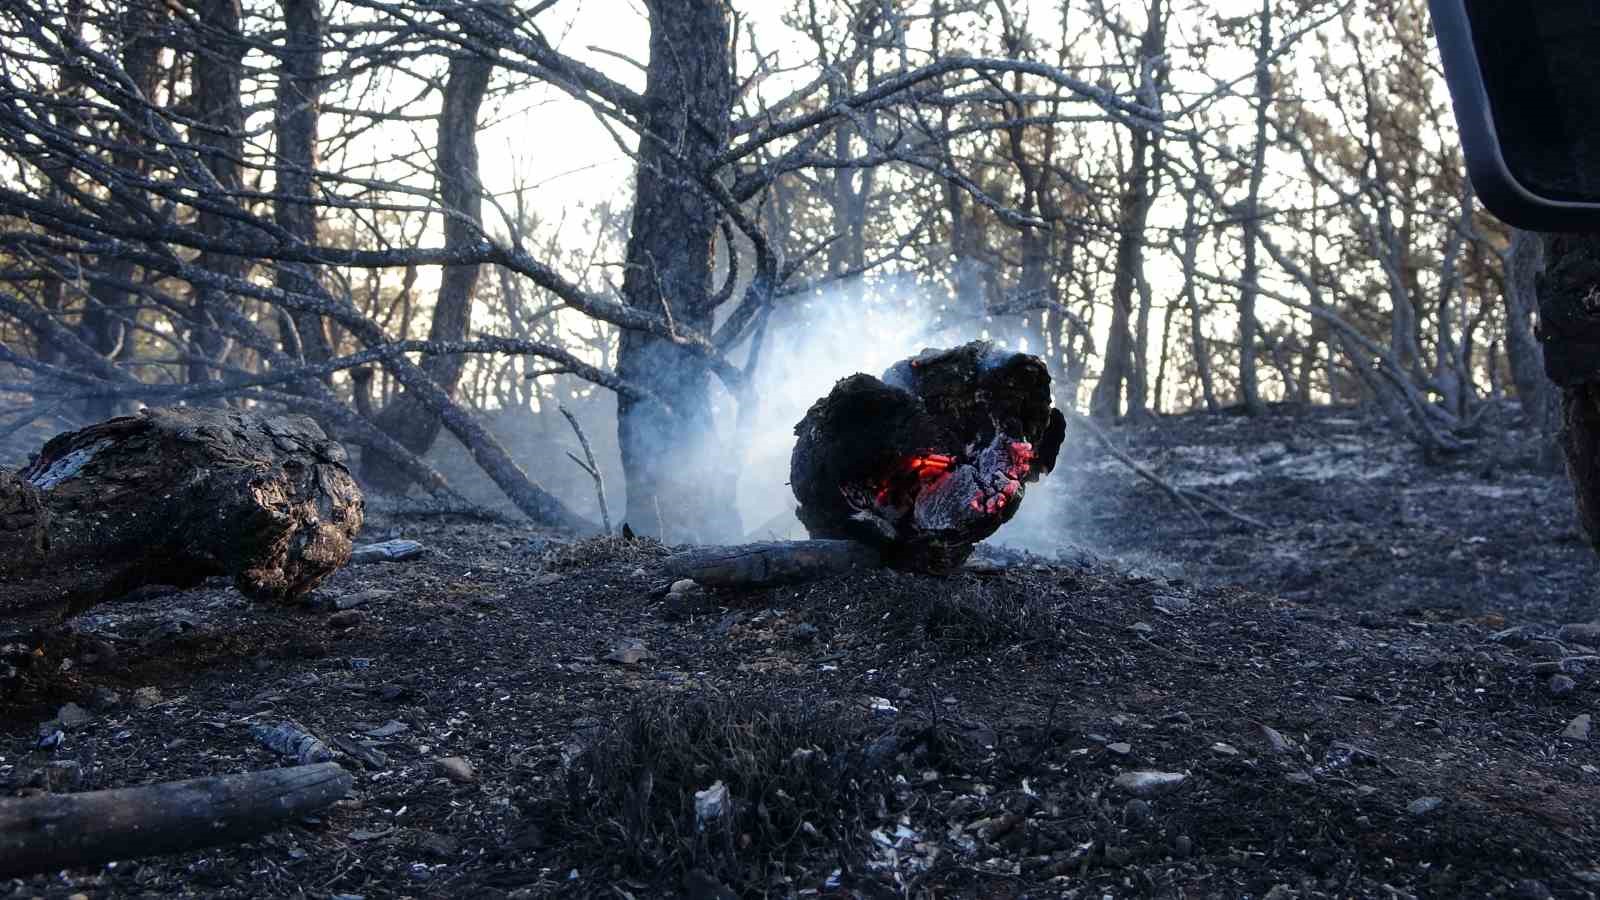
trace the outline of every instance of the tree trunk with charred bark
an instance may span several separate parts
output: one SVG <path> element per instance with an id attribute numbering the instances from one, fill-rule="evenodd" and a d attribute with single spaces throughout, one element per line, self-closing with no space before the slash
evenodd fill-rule
<path id="1" fill-rule="evenodd" d="M 1268 115 L 1272 93 L 1271 61 L 1272 41 L 1272 0 L 1262 0 L 1259 28 L 1255 75 L 1256 97 L 1255 134 L 1248 192 L 1245 203 L 1243 228 L 1244 262 L 1241 278 L 1242 286 L 1238 301 L 1240 351 L 1239 360 L 1239 383 L 1241 403 L 1248 414 L 1258 415 L 1266 411 L 1260 397 L 1257 367 L 1257 344 L 1259 329 L 1256 307 L 1259 291 L 1260 269 L 1258 259 L 1261 227 L 1260 204 L 1268 137 Z"/>
<path id="2" fill-rule="evenodd" d="M 647 109 L 623 285 L 627 305 L 664 315 L 680 329 L 708 334 L 712 326 L 714 249 L 720 209 L 699 180 L 729 140 L 733 90 L 728 13 L 724 4 L 692 0 L 648 0 L 652 35 L 645 95 Z M 739 532 L 733 494 L 735 473 L 711 432 L 711 372 L 705 361 L 658 335 L 625 329 L 621 336 L 616 373 L 623 379 L 652 389 L 671 409 L 640 399 L 619 396 L 618 435 L 626 482 L 626 521 L 635 531 L 676 541 L 708 540 Z"/>
<path id="3" fill-rule="evenodd" d="M 444 243 L 447 250 L 475 245 L 482 234 L 481 189 L 478 154 L 475 142 L 479 114 L 493 68 L 492 62 L 472 54 L 452 58 L 439 117 L 437 174 L 440 202 L 445 210 Z M 434 341 L 458 341 L 466 338 L 481 265 L 445 266 L 428 337 Z M 407 390 L 378 414 L 377 425 L 414 453 L 425 453 L 435 442 L 443 424 L 438 413 Z M 401 493 L 409 486 L 410 479 L 384 457 L 363 458 L 362 477 L 379 491 Z M 466 360 L 460 355 L 441 354 L 425 357 L 420 367 L 444 392 L 454 395 Z"/>
<path id="4" fill-rule="evenodd" d="M 134 296 L 126 286 L 135 282 L 136 266 L 112 253 L 98 259 L 95 265 L 105 277 L 91 282 L 79 330 L 82 340 L 104 359 L 114 360 L 123 349 L 127 330 L 119 316 L 130 316 Z M 159 59 L 161 48 L 159 37 L 167 15 L 159 0 L 136 0 L 128 4 L 116 20 L 122 44 L 122 64 L 130 80 L 146 98 L 153 97 L 161 70 Z M 118 124 L 116 146 L 111 155 L 114 167 L 136 176 L 144 172 L 146 163 L 141 151 L 146 139 L 136 122 L 125 120 Z M 94 398 L 84 402 L 84 414 L 91 419 L 101 419 L 116 414 L 119 402 L 112 398 Z"/>
<path id="5" fill-rule="evenodd" d="M 1537 279 L 1541 339 L 1545 372 L 1561 390 L 1562 429 L 1559 439 L 1574 492 L 1580 523 L 1589 543 L 1600 552 L 1600 312 L 1590 299 L 1600 287 L 1600 234 L 1549 234 L 1542 236 L 1546 267 Z"/>
<path id="6" fill-rule="evenodd" d="M 192 142 L 201 149 L 202 160 L 225 192 L 236 192 L 241 188 L 240 161 L 243 157 L 244 115 L 240 93 L 245 45 L 240 33 L 240 0 L 204 0 L 199 5 L 199 27 L 192 71 L 192 94 L 199 126 L 192 130 Z M 214 288 L 196 285 L 188 314 L 189 346 L 188 378 L 191 383 L 213 381 L 227 351 L 227 343 L 218 327 L 216 308 L 231 302 L 229 296 Z M 229 233 L 236 227 L 226 208 L 236 201 L 229 195 L 208 197 L 217 208 L 201 207 L 197 217 L 197 230 L 220 243 L 227 244 Z M 237 254 L 207 251 L 197 260 L 202 268 L 234 278 L 245 278 L 250 264 Z"/>
<path id="7" fill-rule="evenodd" d="M 268 418 L 248 413 L 196 408 L 146 409 L 138 416 L 116 418 L 52 439 L 24 469 L 0 475 L 0 620 L 30 625 L 71 615 L 150 583 L 190 586 L 212 575 L 230 575 L 242 593 L 254 599 L 289 600 L 302 596 L 347 562 L 364 514 L 361 494 L 344 464 L 344 452 L 306 416 Z"/>
<path id="8" fill-rule="evenodd" d="M 317 221 L 312 177 L 317 163 L 318 118 L 320 113 L 323 24 L 320 0 L 282 0 L 285 30 L 275 111 L 276 164 L 273 220 L 290 235 L 308 245 L 317 243 Z M 284 313 L 282 345 L 288 356 L 317 364 L 331 357 L 331 343 L 323 317 L 311 312 Z M 276 264 L 275 285 L 283 291 L 312 294 L 313 269 L 305 263 L 281 262 Z"/>
<path id="9" fill-rule="evenodd" d="M 1143 270 L 1147 222 L 1154 198 L 1155 166 L 1159 145 L 1156 133 L 1138 126 L 1131 132 L 1131 160 L 1121 196 L 1112 298 L 1112 314 L 1102 374 L 1091 396 L 1091 415 L 1105 420 L 1122 415 L 1124 384 L 1128 385 L 1129 412 L 1143 412 L 1146 401 L 1143 343 L 1148 326 L 1140 326 L 1136 344 L 1134 331 L 1135 295 L 1144 279 Z M 1159 74 L 1166 41 L 1165 0 L 1151 0 L 1139 49 L 1141 101 L 1157 109 L 1166 78 Z"/>

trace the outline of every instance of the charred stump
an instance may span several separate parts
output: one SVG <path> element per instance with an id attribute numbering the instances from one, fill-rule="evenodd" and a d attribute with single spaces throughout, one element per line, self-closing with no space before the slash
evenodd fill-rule
<path id="1" fill-rule="evenodd" d="M 115 418 L 51 439 L 25 468 L 0 475 L 0 619 L 25 624 L 72 615 L 94 604 L 150 584 L 192 586 L 210 575 L 230 575 L 242 593 L 256 599 L 286 600 L 300 597 L 347 562 L 363 517 L 362 496 L 346 467 L 343 449 L 306 416 L 267 417 L 219 408 L 144 409 L 140 415 Z"/>
<path id="2" fill-rule="evenodd" d="M 797 441 L 791 460 L 791 485 L 800 504 L 796 514 L 814 539 L 854 539 L 876 547 L 890 566 L 939 572 L 962 564 L 974 546 L 1012 518 L 1022 502 L 1026 485 L 1053 469 L 1065 432 L 1065 418 L 1052 407 L 1049 372 L 1041 359 L 975 341 L 950 350 L 930 350 L 892 366 L 880 379 L 862 373 L 844 379 L 811 407 L 795 429 Z"/>

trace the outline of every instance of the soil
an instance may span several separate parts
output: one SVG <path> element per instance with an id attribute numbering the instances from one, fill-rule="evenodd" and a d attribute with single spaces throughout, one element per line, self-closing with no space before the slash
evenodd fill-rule
<path id="1" fill-rule="evenodd" d="M 1115 442 L 1163 475 L 1269 524 L 1262 531 L 1205 510 L 1196 518 L 1078 435 L 1060 465 L 1055 520 L 1012 523 L 1043 556 L 998 545 L 949 578 L 871 570 L 769 590 L 672 593 L 661 563 L 669 548 L 620 537 L 577 542 L 514 523 L 373 512 L 363 539 L 415 538 L 427 551 L 412 561 L 347 566 L 298 609 L 251 604 L 223 583 L 107 604 L 58 629 L 0 640 L 0 785 L 8 794 L 105 788 L 286 765 L 250 729 L 292 721 L 329 744 L 356 778 L 353 796 L 315 818 L 244 844 L 0 883 L 0 896 L 33 897 L 949 897 L 1593 897 L 1600 893 L 1600 756 L 1579 732 L 1597 712 L 1600 629 L 1570 625 L 1595 615 L 1592 554 L 1575 530 L 1563 480 L 1533 469 L 1536 452 L 1509 409 L 1496 409 L 1472 451 L 1434 465 L 1359 410 L 1277 410 L 1263 419 L 1197 414 L 1111 430 Z"/>

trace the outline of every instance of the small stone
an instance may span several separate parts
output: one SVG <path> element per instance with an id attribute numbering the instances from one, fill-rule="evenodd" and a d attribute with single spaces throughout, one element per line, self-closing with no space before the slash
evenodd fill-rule
<path id="1" fill-rule="evenodd" d="M 669 593 L 680 595 L 693 592 L 700 589 L 700 585 L 692 579 L 685 578 L 674 581 L 669 588 Z"/>
<path id="2" fill-rule="evenodd" d="M 94 716 L 84 708 L 75 703 L 67 703 L 58 710 L 57 717 L 62 727 L 69 730 L 78 728 L 92 721 Z"/>
<path id="3" fill-rule="evenodd" d="M 1590 736 L 1592 719 L 1590 714 L 1584 713 L 1576 716 L 1570 721 L 1562 733 L 1562 737 L 1579 741 L 1588 741 Z"/>
<path id="4" fill-rule="evenodd" d="M 417 842 L 418 849 L 424 853 L 437 859 L 444 860 L 453 859 L 460 851 L 460 842 L 456 839 L 451 837 L 430 832 L 423 832 Z"/>
<path id="5" fill-rule="evenodd" d="M 533 579 L 534 584 L 540 586 L 548 586 L 560 582 L 564 577 L 562 574 L 554 572 L 548 572 L 538 576 Z"/>
<path id="6" fill-rule="evenodd" d="M 1414 800 L 1407 805 L 1407 812 L 1414 817 L 1424 817 L 1438 810 L 1445 804 L 1441 798 L 1434 796 L 1426 796 Z"/>
<path id="7" fill-rule="evenodd" d="M 1131 753 L 1131 744 L 1124 742 L 1114 742 L 1106 745 L 1107 750 L 1118 755 L 1127 755 Z"/>
<path id="8" fill-rule="evenodd" d="M 1576 683 L 1571 677 L 1561 674 L 1552 676 L 1547 685 L 1547 689 L 1552 696 L 1564 696 L 1573 692 L 1576 687 Z"/>
<path id="9" fill-rule="evenodd" d="M 476 774 L 474 768 L 468 760 L 459 756 L 451 756 L 435 759 L 434 763 L 439 772 L 451 781 L 460 784 L 467 784 L 476 781 Z"/>
<path id="10" fill-rule="evenodd" d="M 1263 900 L 1292 900 L 1294 893 L 1292 889 L 1289 885 L 1280 883 L 1271 888 L 1264 896 Z"/>
<path id="11" fill-rule="evenodd" d="M 1273 753 L 1280 754 L 1290 752 L 1293 747 L 1293 743 L 1278 731 L 1264 724 L 1259 726 L 1262 736 Z"/>
<path id="12" fill-rule="evenodd" d="M 137 709 L 146 709 L 154 706 L 162 702 L 164 698 L 160 690 L 154 686 L 139 687 L 133 692 L 132 699 L 133 706 Z"/>
<path id="13" fill-rule="evenodd" d="M 124 701 L 119 691 L 103 686 L 98 686 L 93 689 L 90 700 L 90 707 L 96 710 L 105 711 L 116 708 Z"/>
<path id="14" fill-rule="evenodd" d="M 725 784 L 719 780 L 706 789 L 695 793 L 694 800 L 697 828 L 702 831 L 723 820 L 730 811 L 730 794 Z"/>
<path id="15" fill-rule="evenodd" d="M 1307 787 L 1312 786 L 1316 783 L 1314 778 L 1310 773 L 1297 771 L 1285 774 L 1285 780 L 1291 784 L 1302 787 Z"/>
<path id="16" fill-rule="evenodd" d="M 369 729 L 363 732 L 367 736 L 380 739 L 390 738 L 409 730 L 409 725 L 400 721 L 391 719 L 381 726 Z"/>
<path id="17" fill-rule="evenodd" d="M 328 618 L 327 623 L 331 628 L 342 630 L 358 627 L 364 620 L 364 616 L 359 610 L 347 609 L 333 614 Z"/>
<path id="18" fill-rule="evenodd" d="M 1521 900 L 1550 900 L 1553 896 L 1549 887 L 1542 881 L 1529 878 L 1518 882 L 1513 896 Z"/>
<path id="19" fill-rule="evenodd" d="M 1145 798 L 1160 796 L 1171 792 L 1182 786 L 1188 778 L 1187 773 L 1178 773 L 1154 771 L 1133 771 L 1124 773 L 1116 777 L 1113 782 L 1114 786 L 1136 797 Z"/>
<path id="20" fill-rule="evenodd" d="M 1211 747 L 1211 751 L 1227 756 L 1236 756 L 1240 753 L 1237 748 L 1224 742 L 1216 742 Z"/>
<path id="21" fill-rule="evenodd" d="M 1155 632 L 1155 628 L 1151 624 L 1144 622 L 1135 622 L 1128 628 L 1132 631 L 1142 636 L 1147 636 Z"/>
<path id="22" fill-rule="evenodd" d="M 1141 799 L 1132 799 L 1127 802 L 1123 809 L 1123 824 L 1128 827 L 1138 827 L 1148 822 L 1152 817 L 1152 807 L 1148 801 Z"/>
<path id="23" fill-rule="evenodd" d="M 1188 835 L 1179 835 L 1174 841 L 1174 854 L 1180 858 L 1187 858 L 1193 853 L 1193 841 Z"/>
<path id="24" fill-rule="evenodd" d="M 1154 598 L 1152 602 L 1158 611 L 1171 616 L 1181 615 L 1190 611 L 1193 606 L 1192 600 L 1176 595 L 1162 595 Z"/>
<path id="25" fill-rule="evenodd" d="M 608 653 L 603 657 L 605 661 L 632 666 L 637 665 L 644 661 L 655 658 L 654 654 L 648 650 L 643 641 L 632 638 L 623 638 L 614 642 Z"/>

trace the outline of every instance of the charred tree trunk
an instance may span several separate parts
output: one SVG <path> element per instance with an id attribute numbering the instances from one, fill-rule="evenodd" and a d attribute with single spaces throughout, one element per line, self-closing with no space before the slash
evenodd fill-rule
<path id="1" fill-rule="evenodd" d="M 204 0 L 199 5 L 199 22 L 192 73 L 192 94 L 200 127 L 193 129 L 191 139 L 200 150 L 204 163 L 225 192 L 236 193 L 241 187 L 240 162 L 243 156 L 244 114 L 240 95 L 245 44 L 240 35 L 240 0 Z M 221 365 L 228 348 L 213 310 L 231 301 L 222 291 L 196 285 L 189 313 L 189 382 L 213 381 L 215 369 Z M 235 278 L 244 278 L 250 265 L 238 255 L 207 251 L 198 258 L 201 268 Z M 197 216 L 197 231 L 224 244 L 235 224 L 225 211 L 202 207 Z M 233 196 L 209 197 L 213 205 L 233 206 Z"/>
<path id="2" fill-rule="evenodd" d="M 1146 374 L 1139 370 L 1147 357 L 1142 347 L 1137 346 L 1132 331 L 1135 313 L 1134 298 L 1142 281 L 1146 227 L 1154 198 L 1155 158 L 1160 148 L 1155 132 L 1137 126 L 1131 132 L 1131 160 L 1121 199 L 1112 296 L 1112 316 L 1101 378 L 1091 396 L 1091 414 L 1102 419 L 1117 418 L 1122 412 L 1124 383 L 1128 385 L 1131 411 L 1143 412 Z M 1164 0 L 1151 0 L 1138 54 L 1141 102 L 1159 109 L 1165 63 L 1159 59 L 1164 53 L 1166 32 Z M 1143 341 L 1147 327 L 1140 327 L 1139 341 Z"/>
<path id="3" fill-rule="evenodd" d="M 280 81 L 275 102 L 276 167 L 275 171 L 274 220 L 284 231 L 308 245 L 317 244 L 316 208 L 313 193 L 313 175 L 317 162 L 317 142 L 321 95 L 322 17 L 320 0 L 282 0 L 285 34 L 280 65 Z M 284 326 L 283 345 L 288 356 L 314 363 L 324 362 L 331 357 L 331 343 L 323 317 L 310 312 L 282 313 L 292 317 Z M 284 291 L 312 294 L 313 269 L 304 263 L 278 262 L 275 273 L 275 286 Z"/>
<path id="4" fill-rule="evenodd" d="M 211 575 L 230 575 L 241 592 L 256 599 L 286 600 L 301 597 L 347 561 L 362 520 L 362 496 L 344 465 L 344 451 L 305 416 L 266 418 L 251 414 L 194 408 L 146 409 L 140 416 L 116 418 L 51 439 L 25 469 L 0 475 L 0 619 L 27 624 L 70 615 L 148 584 L 192 585 Z"/>
<path id="5" fill-rule="evenodd" d="M 125 286 L 135 280 L 135 265 L 113 253 L 96 262 L 105 277 L 91 283 L 79 330 L 83 341 L 105 359 L 114 360 L 123 347 L 127 329 L 118 317 L 132 315 L 132 295 Z M 160 0 L 133 0 L 116 20 L 122 45 L 122 61 L 125 72 L 147 101 L 153 103 L 160 71 L 159 58 L 161 47 L 158 35 L 166 15 Z M 119 123 L 116 148 L 111 155 L 115 168 L 136 177 L 146 169 L 144 157 L 140 150 L 144 143 L 142 132 L 134 122 L 125 120 Z M 88 418 L 98 420 L 115 414 L 119 404 L 114 398 L 94 398 L 85 402 L 84 412 Z"/>
<path id="6" fill-rule="evenodd" d="M 1271 28 L 1272 0 L 1263 0 L 1258 21 L 1259 30 L 1255 74 L 1255 134 L 1248 192 L 1244 212 L 1244 262 L 1238 303 L 1240 352 L 1239 359 L 1240 398 L 1245 411 L 1254 416 L 1265 411 L 1259 392 L 1257 365 L 1257 336 L 1259 329 L 1256 312 L 1260 272 L 1258 252 L 1261 225 L 1260 216 L 1260 197 L 1264 176 L 1269 107 L 1271 102 L 1272 80 L 1270 65 L 1272 47 Z"/>
<path id="7" fill-rule="evenodd" d="M 693 0 L 648 0 L 652 35 L 644 101 L 647 107 L 623 286 L 625 303 L 667 317 L 679 328 L 709 334 L 712 326 L 714 248 L 720 210 L 699 180 L 728 142 L 734 89 L 728 15 L 725 4 Z M 626 521 L 636 532 L 681 541 L 739 533 L 732 492 L 735 481 L 721 450 L 698 443 L 712 440 L 711 373 L 707 363 L 659 335 L 626 329 L 621 335 L 616 372 L 622 379 L 651 388 L 670 407 L 621 396 L 618 403 L 618 435 L 626 482 Z"/>
<path id="8" fill-rule="evenodd" d="M 1549 234 L 1542 236 L 1546 267 L 1537 280 L 1541 337 L 1545 372 L 1561 391 L 1562 428 L 1560 442 L 1574 491 L 1580 523 L 1589 543 L 1600 552 L 1600 313 L 1589 300 L 1600 287 L 1600 234 Z"/>
<path id="9" fill-rule="evenodd" d="M 444 211 L 444 244 L 448 250 L 476 245 L 482 233 L 481 192 L 478 154 L 475 141 L 479 113 L 494 65 L 477 55 L 462 55 L 451 60 L 440 113 L 438 132 L 438 192 Z M 466 338 L 481 265 L 445 266 L 428 336 L 433 341 L 458 341 Z M 379 426 L 413 453 L 424 454 L 436 440 L 442 424 L 439 414 L 407 390 L 377 416 Z M 410 479 L 382 456 L 363 461 L 362 476 L 378 491 L 401 493 L 409 486 Z M 434 383 L 453 396 L 465 363 L 464 356 L 440 354 L 427 356 L 420 365 Z"/>

